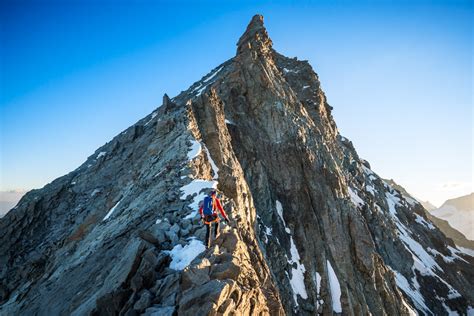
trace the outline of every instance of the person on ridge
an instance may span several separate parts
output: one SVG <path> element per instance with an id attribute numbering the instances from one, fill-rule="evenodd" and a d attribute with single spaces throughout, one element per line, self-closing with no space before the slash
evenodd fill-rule
<path id="1" fill-rule="evenodd" d="M 209 248 L 211 241 L 211 227 L 214 222 L 215 224 L 214 238 L 217 238 L 219 231 L 219 223 L 220 219 L 216 211 L 219 210 L 225 221 L 229 224 L 229 220 L 219 200 L 216 195 L 216 191 L 212 190 L 204 199 L 200 205 L 199 211 L 201 218 L 206 226 L 206 247 Z"/>

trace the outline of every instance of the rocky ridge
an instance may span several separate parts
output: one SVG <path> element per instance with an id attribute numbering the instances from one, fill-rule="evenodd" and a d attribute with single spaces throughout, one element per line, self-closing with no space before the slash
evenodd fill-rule
<path id="1" fill-rule="evenodd" d="M 424 315 L 446 315 L 455 311 L 464 316 L 473 310 L 474 258 L 464 253 L 431 222 L 421 204 L 371 170 L 369 163 L 359 157 L 350 141 L 339 134 L 317 75 L 307 62 L 285 57 L 274 50 L 260 15 L 254 17 L 238 42 L 236 56 L 217 67 L 188 89 L 172 99 L 165 95 L 162 106 L 100 148 L 78 169 L 38 190 L 27 193 L 16 208 L 0 219 L 0 278 L 0 314 L 184 315 L 191 314 L 227 315 L 282 314 L 315 315 L 405 315 L 417 312 Z M 197 203 L 210 188 L 217 188 L 231 220 L 209 250 L 202 249 L 204 231 L 196 212 Z"/>

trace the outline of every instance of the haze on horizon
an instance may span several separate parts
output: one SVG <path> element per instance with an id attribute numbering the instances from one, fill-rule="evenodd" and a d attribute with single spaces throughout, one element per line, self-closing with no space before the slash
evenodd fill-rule
<path id="1" fill-rule="evenodd" d="M 120 3 L 79 1 L 75 3 L 30 1 L 0 3 L 0 141 L 0 197 L 8 195 L 8 191 L 20 192 L 40 187 L 76 168 L 100 146 L 159 106 L 164 93 L 174 96 L 191 85 L 220 63 L 234 56 L 237 41 L 253 14 L 262 13 L 276 51 L 309 61 L 319 76 L 341 134 L 352 140 L 360 156 L 370 162 L 374 170 L 384 178 L 393 179 L 422 201 L 428 200 L 438 206 L 448 199 L 473 192 L 472 139 L 472 7 L 468 1 L 361 2 L 333 1 L 300 2 L 297 6 L 290 1 L 253 3 L 249 1 L 226 2 L 223 6 L 211 1 L 198 2 Z"/>

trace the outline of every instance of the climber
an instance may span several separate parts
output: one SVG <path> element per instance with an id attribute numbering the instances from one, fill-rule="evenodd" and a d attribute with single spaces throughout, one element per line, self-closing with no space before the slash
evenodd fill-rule
<path id="1" fill-rule="evenodd" d="M 212 223 L 216 223 L 215 224 L 214 238 L 217 238 L 219 231 L 219 223 L 220 219 L 216 211 L 217 208 L 223 217 L 224 217 L 224 221 L 228 224 L 229 220 L 219 200 L 216 195 L 216 191 L 212 190 L 204 199 L 200 204 L 199 212 L 202 220 L 206 226 L 206 247 L 209 248 L 211 241 L 211 229 Z"/>

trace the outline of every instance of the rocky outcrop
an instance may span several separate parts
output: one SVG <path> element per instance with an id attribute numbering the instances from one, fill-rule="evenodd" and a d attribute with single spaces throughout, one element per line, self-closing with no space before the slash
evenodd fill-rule
<path id="1" fill-rule="evenodd" d="M 239 40 L 235 57 L 217 67 L 188 89 L 172 99 L 165 95 L 162 106 L 97 150 L 81 167 L 41 189 L 30 192 L 21 200 L 17 208 L 0 220 L 0 245 L 1 257 L 0 314 L 189 315 L 279 315 L 288 314 L 311 315 L 404 315 L 417 312 L 427 315 L 442 315 L 454 311 L 465 315 L 473 304 L 473 258 L 460 250 L 433 225 L 420 204 L 372 171 L 368 162 L 359 158 L 351 142 L 339 134 L 317 75 L 307 62 L 282 56 L 275 51 L 263 23 L 263 17 L 256 15 Z M 217 188 L 224 206 L 232 220 L 206 251 L 201 241 L 205 233 L 196 211 L 199 200 L 212 188 Z"/>

